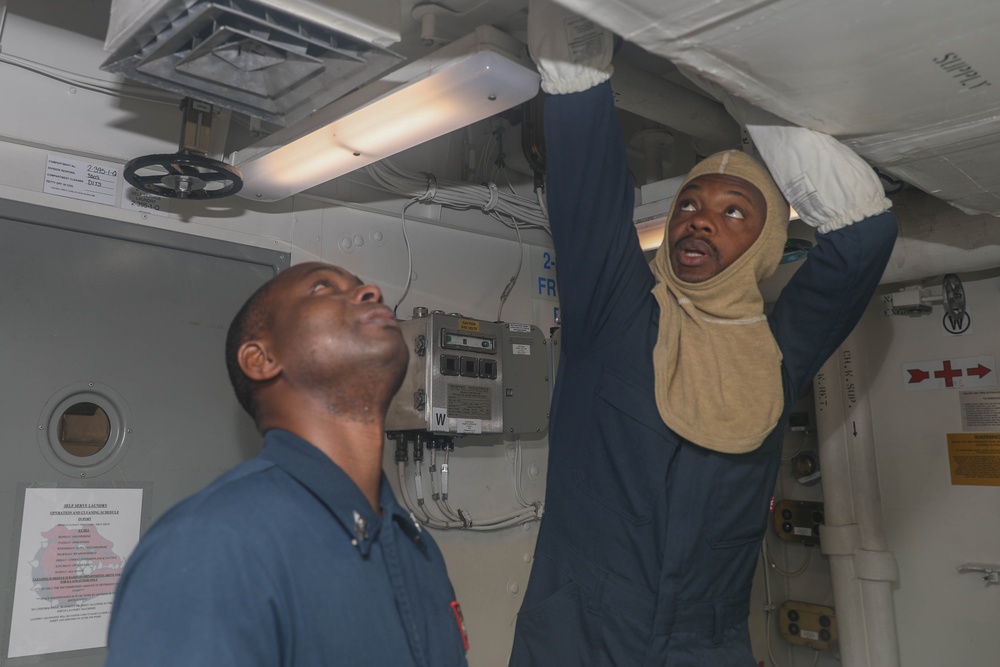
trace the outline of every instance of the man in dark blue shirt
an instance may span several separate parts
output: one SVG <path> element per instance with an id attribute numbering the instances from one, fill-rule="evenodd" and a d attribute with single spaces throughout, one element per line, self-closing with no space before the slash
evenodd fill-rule
<path id="1" fill-rule="evenodd" d="M 465 665 L 467 648 L 461 615 L 441 554 L 432 539 L 397 502 L 382 472 L 385 413 L 406 372 L 408 351 L 392 311 L 384 305 L 380 290 L 333 265 L 310 263 L 293 266 L 256 291 L 234 319 L 227 339 L 227 366 L 238 398 L 265 437 L 262 455 L 235 468 L 162 516 L 142 539 L 125 568 L 116 593 L 109 634 L 108 667 L 286 667 L 336 665 L 447 667 Z"/>

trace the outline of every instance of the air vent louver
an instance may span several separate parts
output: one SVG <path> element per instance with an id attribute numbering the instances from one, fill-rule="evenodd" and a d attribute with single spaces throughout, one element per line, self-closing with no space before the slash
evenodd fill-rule
<path id="1" fill-rule="evenodd" d="M 132 79 L 284 125 L 290 124 L 376 77 L 400 61 L 401 57 L 372 43 L 250 0 L 214 0 L 197 2 L 185 7 L 168 4 L 114 52 L 102 66 L 106 71 L 119 72 Z"/>

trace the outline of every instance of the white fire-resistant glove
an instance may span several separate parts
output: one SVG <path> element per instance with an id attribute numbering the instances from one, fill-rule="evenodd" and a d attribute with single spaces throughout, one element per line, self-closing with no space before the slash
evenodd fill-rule
<path id="1" fill-rule="evenodd" d="M 566 94 L 586 90 L 609 79 L 613 70 L 611 63 L 613 48 L 613 36 L 611 32 L 587 19 L 579 16 L 548 0 L 530 0 L 528 20 L 528 44 L 529 52 L 540 73 L 542 90 L 550 94 Z"/>
<path id="2" fill-rule="evenodd" d="M 850 149 L 829 135 L 804 128 L 784 125 L 755 125 L 751 123 L 746 126 L 751 138 L 781 191 L 803 221 L 824 233 L 836 230 L 887 210 L 893 205 L 885 195 L 879 178 L 872 168 Z"/>
<path id="3" fill-rule="evenodd" d="M 684 74 L 701 87 L 722 101 L 729 112 L 748 132 L 757 152 L 765 163 L 782 193 L 803 221 L 825 234 L 888 210 L 893 203 L 886 197 L 879 177 L 870 166 L 849 148 L 827 134 L 796 126 L 729 93 L 716 83 L 701 77 L 698 73 L 683 69 Z"/>

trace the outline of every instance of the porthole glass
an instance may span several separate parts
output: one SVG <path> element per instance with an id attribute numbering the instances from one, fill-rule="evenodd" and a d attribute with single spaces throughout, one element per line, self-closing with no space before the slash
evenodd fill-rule
<path id="1" fill-rule="evenodd" d="M 132 428 L 128 407 L 123 397 L 109 386 L 93 381 L 84 381 L 65 386 L 54 394 L 42 409 L 38 423 L 38 442 L 42 455 L 56 470 L 75 478 L 87 478 L 106 473 L 122 460 L 131 439 Z"/>
<path id="2" fill-rule="evenodd" d="M 59 418 L 57 433 L 57 439 L 61 447 L 72 456 L 81 457 L 88 457 L 97 454 L 108 444 L 111 433 L 111 425 L 107 414 L 103 408 L 93 402 L 79 402 L 71 405 L 63 411 Z"/>

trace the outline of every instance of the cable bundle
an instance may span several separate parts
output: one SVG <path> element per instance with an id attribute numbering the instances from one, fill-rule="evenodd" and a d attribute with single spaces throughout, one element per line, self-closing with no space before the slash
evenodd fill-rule
<path id="1" fill-rule="evenodd" d="M 542 194 L 539 190 L 537 201 L 513 193 L 502 191 L 493 182 L 477 185 L 455 181 L 439 181 L 432 173 L 407 171 L 385 160 L 365 166 L 366 173 L 382 188 L 393 193 L 410 197 L 422 203 L 433 203 L 456 210 L 478 209 L 495 218 L 507 226 L 542 230 L 550 232 Z"/>
<path id="2" fill-rule="evenodd" d="M 495 531 L 513 527 L 541 519 L 545 507 L 542 501 L 529 502 L 523 498 L 520 486 L 521 465 L 520 440 L 517 441 L 513 466 L 514 491 L 520 507 L 505 514 L 484 518 L 474 517 L 465 509 L 454 510 L 449 503 L 449 460 L 452 444 L 437 445 L 433 436 L 428 440 L 424 434 L 406 436 L 402 434 L 391 434 L 390 438 L 396 442 L 396 459 L 401 501 L 420 523 L 441 530 L 461 529 L 475 531 Z M 411 499 L 406 477 L 408 443 L 412 447 L 413 461 L 412 485 L 416 496 L 416 503 Z M 428 457 L 431 493 L 428 499 L 425 495 L 423 485 L 423 464 L 426 448 Z M 439 450 L 442 458 L 439 466 L 437 457 Z"/>

